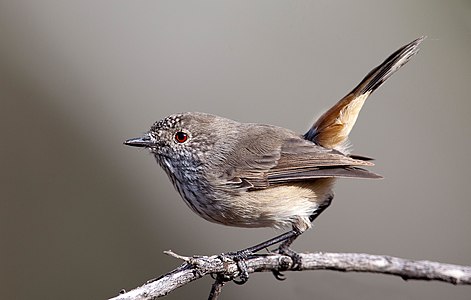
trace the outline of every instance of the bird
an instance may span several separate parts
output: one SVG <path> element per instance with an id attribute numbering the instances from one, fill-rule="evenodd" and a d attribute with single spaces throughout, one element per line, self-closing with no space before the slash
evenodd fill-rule
<path id="1" fill-rule="evenodd" d="M 304 135 L 278 126 L 254 123 L 243 123 L 207 113 L 189 112 L 173 114 L 158 121 L 142 136 L 126 140 L 125 145 L 149 149 L 189 208 L 197 214 L 208 221 L 229 226 L 252 228 L 264 227 L 279 228 L 292 227 L 289 231 L 257 245 L 231 253 L 241 269 L 241 283 L 247 282 L 248 274 L 243 262 L 245 257 L 280 242 L 278 253 L 290 255 L 298 266 L 300 257 L 290 246 L 295 239 L 311 227 L 313 222 L 332 202 L 334 184 L 337 178 L 355 178 L 378 179 L 383 177 L 366 169 L 374 165 L 371 158 L 351 154 L 348 137 L 367 98 L 391 76 L 418 52 L 425 35 L 416 39 L 397 50 L 378 66 L 369 72 L 355 88 L 318 118 Z M 281 280 L 280 272 L 276 277 Z"/>

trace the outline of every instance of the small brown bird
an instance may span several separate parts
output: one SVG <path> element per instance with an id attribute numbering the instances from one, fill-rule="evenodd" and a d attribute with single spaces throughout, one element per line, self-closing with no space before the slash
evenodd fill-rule
<path id="1" fill-rule="evenodd" d="M 237 227 L 282 227 L 291 226 L 293 230 L 260 244 L 235 253 L 238 259 L 283 241 L 277 251 L 290 255 L 296 260 L 297 256 L 289 247 L 295 238 L 311 227 L 312 221 L 330 204 L 333 197 L 332 189 L 336 177 L 359 178 L 379 178 L 381 177 L 363 168 L 374 165 L 368 158 L 349 154 L 347 144 L 348 136 L 366 99 L 376 89 L 411 58 L 418 51 L 418 47 L 425 37 L 421 37 L 397 50 L 380 65 L 372 70 L 354 89 L 319 118 L 305 135 L 301 135 L 287 129 L 269 125 L 246 123 L 241 123 L 214 115 L 194 112 L 175 114 L 155 123 L 144 136 L 125 141 L 126 145 L 148 148 L 165 171 L 181 196 L 193 211 L 208 221 Z M 242 281 L 246 281 L 248 277 L 242 266 Z"/>

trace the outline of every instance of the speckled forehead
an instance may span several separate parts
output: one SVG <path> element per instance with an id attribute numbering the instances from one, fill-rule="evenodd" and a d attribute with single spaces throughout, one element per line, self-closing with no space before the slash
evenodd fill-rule
<path id="1" fill-rule="evenodd" d="M 175 128 L 181 126 L 182 118 L 182 114 L 175 114 L 177 115 L 172 115 L 165 118 L 157 122 L 152 126 L 152 130 L 158 130 Z"/>

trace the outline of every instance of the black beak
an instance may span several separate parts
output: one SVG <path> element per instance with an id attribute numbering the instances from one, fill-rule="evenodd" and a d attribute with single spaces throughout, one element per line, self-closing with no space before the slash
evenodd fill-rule
<path id="1" fill-rule="evenodd" d="M 124 142 L 125 145 L 137 147 L 144 147 L 144 148 L 152 146 L 152 144 L 153 144 L 149 135 L 146 135 L 142 137 L 129 139 Z"/>

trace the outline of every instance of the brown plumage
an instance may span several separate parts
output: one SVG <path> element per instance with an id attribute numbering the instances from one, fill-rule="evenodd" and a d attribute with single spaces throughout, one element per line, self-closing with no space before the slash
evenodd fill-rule
<path id="1" fill-rule="evenodd" d="M 292 225 L 293 231 L 246 250 L 251 253 L 281 241 L 280 251 L 285 251 L 295 238 L 310 227 L 312 222 L 330 203 L 333 197 L 332 188 L 336 177 L 375 178 L 381 177 L 363 168 L 373 165 L 367 157 L 349 155 L 344 149 L 349 134 L 367 97 L 413 56 L 424 38 L 422 37 L 399 49 L 366 76 L 359 85 L 319 118 L 304 136 L 283 128 L 269 125 L 241 123 L 217 116 L 201 113 L 185 113 L 172 115 L 154 124 L 149 132 L 143 137 L 125 141 L 127 145 L 149 148 L 165 171 L 179 193 L 191 209 L 206 220 L 226 225 L 242 227 L 279 227 Z"/>

